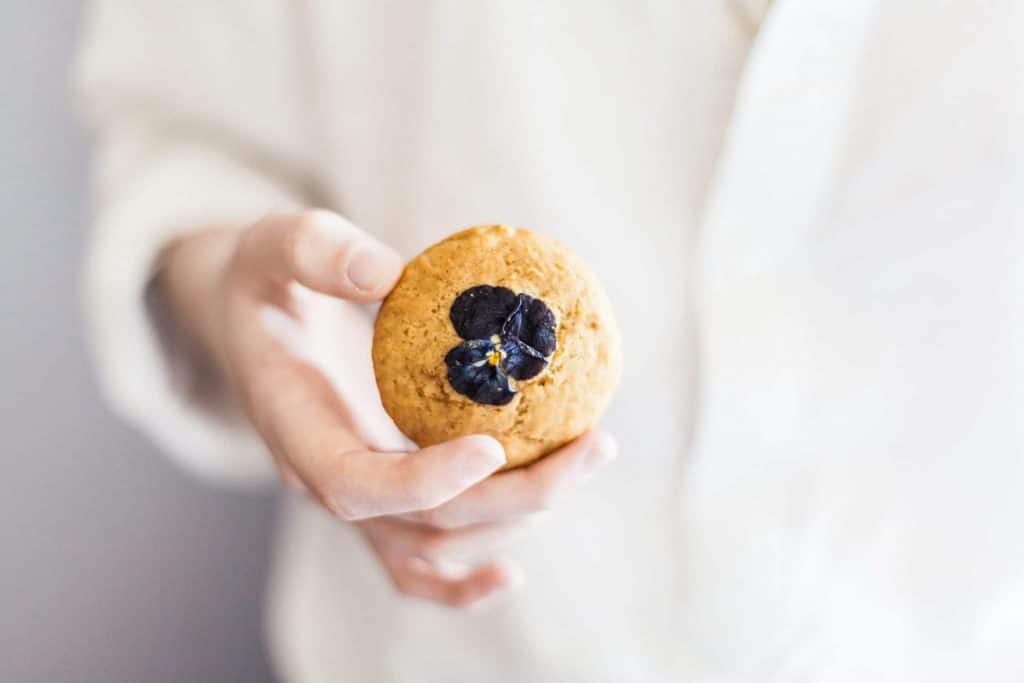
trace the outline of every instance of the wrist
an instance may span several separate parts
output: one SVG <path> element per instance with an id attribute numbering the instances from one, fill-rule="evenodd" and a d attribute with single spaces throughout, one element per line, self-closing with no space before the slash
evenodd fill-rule
<path id="1" fill-rule="evenodd" d="M 169 244 L 158 257 L 156 283 L 173 323 L 196 346 L 199 351 L 221 371 L 226 370 L 221 330 L 223 318 L 222 311 L 222 285 L 228 267 L 237 247 L 241 229 L 216 228 L 190 234 Z"/>

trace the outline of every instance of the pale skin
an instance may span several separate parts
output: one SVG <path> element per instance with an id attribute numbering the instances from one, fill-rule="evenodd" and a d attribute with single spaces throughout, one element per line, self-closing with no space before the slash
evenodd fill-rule
<path id="1" fill-rule="evenodd" d="M 333 213 L 318 210 L 269 216 L 246 228 L 212 228 L 177 241 L 164 252 L 158 283 L 173 318 L 219 369 L 254 428 L 268 447 L 283 483 L 310 496 L 341 521 L 357 524 L 399 592 L 449 606 L 466 608 L 522 581 L 522 572 L 514 564 L 494 559 L 500 548 L 616 455 L 616 443 L 608 433 L 595 429 L 530 466 L 493 475 L 506 462 L 500 443 L 487 436 L 471 435 L 419 450 L 393 450 L 394 439 L 379 436 L 394 427 L 382 412 L 372 387 L 334 382 L 317 362 L 300 351 L 313 309 L 304 304 L 313 292 L 362 305 L 382 300 L 398 280 L 403 264 L 396 252 Z M 339 352 L 368 357 L 365 348 L 345 348 L 346 338 L 353 347 L 369 336 L 364 328 L 341 335 Z M 370 326 L 369 317 L 349 324 Z"/>

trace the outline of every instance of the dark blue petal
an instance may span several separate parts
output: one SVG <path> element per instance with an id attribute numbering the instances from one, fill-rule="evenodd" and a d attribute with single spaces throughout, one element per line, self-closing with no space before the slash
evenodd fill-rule
<path id="1" fill-rule="evenodd" d="M 556 348 L 556 337 L 555 332 L 556 322 L 553 314 L 543 301 L 524 294 L 519 294 L 516 298 L 515 305 L 502 327 L 502 337 L 519 339 L 539 352 L 544 356 L 550 356 Z"/>
<path id="2" fill-rule="evenodd" d="M 502 364 L 506 372 L 513 378 L 517 380 L 528 380 L 539 374 L 548 363 L 542 354 L 520 340 L 514 339 L 508 339 L 503 342 L 502 351 L 506 354 Z"/>
<path id="3" fill-rule="evenodd" d="M 459 393 L 481 404 L 498 406 L 507 404 L 513 399 L 515 392 L 511 385 L 509 377 L 499 364 L 491 364 L 488 360 L 488 356 L 494 349 L 494 345 L 487 339 L 466 341 L 454 348 L 446 355 L 445 360 L 448 367 L 448 380 L 452 387 Z"/>
<path id="4" fill-rule="evenodd" d="M 464 339 L 486 339 L 501 333 L 503 325 L 517 306 L 517 298 L 514 292 L 504 287 L 495 287 L 488 285 L 480 285 L 465 290 L 455 299 L 450 310 L 450 319 L 457 333 Z"/>
<path id="5" fill-rule="evenodd" d="M 524 301 L 530 297 L 520 293 L 516 298 L 514 307 L 502 324 L 501 336 L 505 338 L 519 338 L 521 333 L 524 316 Z"/>
<path id="6" fill-rule="evenodd" d="M 488 339 L 473 339 L 461 343 L 449 351 L 445 358 L 445 362 L 449 367 L 453 365 L 470 365 L 481 361 L 485 361 L 494 348 L 494 344 Z"/>

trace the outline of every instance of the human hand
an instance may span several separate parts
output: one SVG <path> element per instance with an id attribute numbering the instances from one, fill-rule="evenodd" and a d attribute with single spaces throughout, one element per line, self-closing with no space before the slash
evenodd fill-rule
<path id="1" fill-rule="evenodd" d="M 402 442 L 381 409 L 371 379 L 336 382 L 308 350 L 308 338 L 316 313 L 317 294 L 350 302 L 369 303 L 383 298 L 401 273 L 401 260 L 395 252 L 328 211 L 310 211 L 297 214 L 271 216 L 244 230 L 212 230 L 183 240 L 168 250 L 160 282 L 175 317 L 200 341 L 227 378 L 250 420 L 265 442 L 285 483 L 307 492 L 335 516 L 350 521 L 373 519 L 360 526 L 400 591 L 448 604 L 467 605 L 515 581 L 515 570 L 506 565 L 488 564 L 473 572 L 452 573 L 451 549 L 487 551 L 522 525 L 524 515 L 551 502 L 585 466 L 595 466 L 604 456 L 585 457 L 588 452 L 609 452 L 598 435 L 586 437 L 533 466 L 482 481 L 506 462 L 500 444 L 486 436 L 468 436 L 412 453 L 389 446 Z M 348 318 L 336 353 L 368 367 L 371 322 L 366 315 L 355 315 Z"/>
<path id="2" fill-rule="evenodd" d="M 490 556 L 539 519 L 616 455 L 618 446 L 607 432 L 591 431 L 561 449 L 525 467 L 493 475 L 439 506 L 398 516 L 379 517 L 360 522 L 360 527 L 400 592 L 454 607 L 469 606 L 499 590 L 522 582 L 525 578 L 521 570 L 508 562 L 488 561 Z"/>

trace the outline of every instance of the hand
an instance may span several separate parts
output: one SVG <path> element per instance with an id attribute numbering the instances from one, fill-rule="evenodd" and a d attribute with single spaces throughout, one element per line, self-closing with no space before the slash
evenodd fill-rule
<path id="1" fill-rule="evenodd" d="M 382 517 L 363 521 L 359 525 L 400 592 L 456 607 L 469 606 L 502 588 L 522 583 L 525 577 L 517 566 L 501 562 L 488 562 L 474 569 L 473 562 L 488 557 L 533 523 L 616 455 L 617 447 L 610 434 L 593 430 L 552 454 L 528 466 L 492 476 L 438 507 L 394 517 Z"/>
<path id="2" fill-rule="evenodd" d="M 468 436 L 412 453 L 395 447 L 404 442 L 381 409 L 368 362 L 372 326 L 367 314 L 352 304 L 345 304 L 345 325 L 331 353 L 352 366 L 334 383 L 326 359 L 317 359 L 310 340 L 319 321 L 317 308 L 329 299 L 366 304 L 381 299 L 393 287 L 402 269 L 398 254 L 330 212 L 314 211 L 269 217 L 244 230 L 211 230 L 186 239 L 168 249 L 160 283 L 175 318 L 196 338 L 228 380 L 249 419 L 268 446 L 283 481 L 308 493 L 334 515 L 349 521 L 406 514 L 406 520 L 389 517 L 363 523 L 362 529 L 400 591 L 450 604 L 465 606 L 516 580 L 515 569 L 496 563 L 456 576 L 444 555 L 453 548 L 488 549 L 519 526 L 524 514 L 551 503 L 588 461 L 592 466 L 603 457 L 585 458 L 587 453 L 608 451 L 606 437 L 588 436 L 533 466 L 483 481 L 506 461 L 499 443 L 487 436 Z"/>

